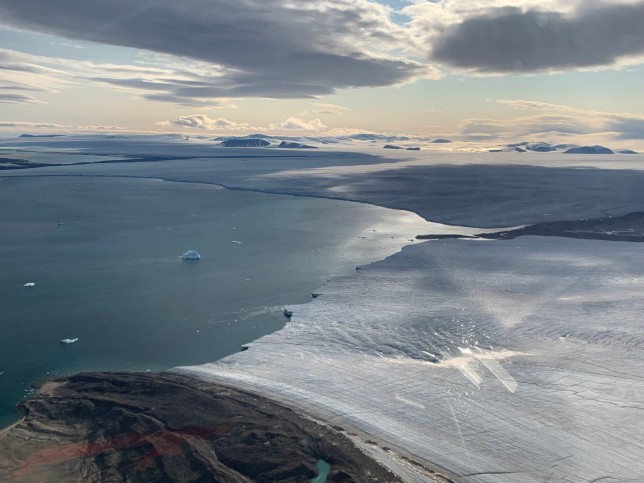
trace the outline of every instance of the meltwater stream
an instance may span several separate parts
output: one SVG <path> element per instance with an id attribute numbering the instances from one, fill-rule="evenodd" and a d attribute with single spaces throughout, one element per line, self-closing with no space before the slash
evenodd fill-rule
<path id="1" fill-rule="evenodd" d="M 36 380 L 86 370 L 161 370 L 176 366 L 213 362 L 240 350 L 240 346 L 283 327 L 282 306 L 310 301 L 310 293 L 332 277 L 351 273 L 355 266 L 386 258 L 421 233 L 436 232 L 437 227 L 414 214 L 355 203 L 227 190 L 211 185 L 166 182 L 150 179 L 74 177 L 1 178 L 0 183 L 0 298 L 0 427 L 18 418 L 13 406 L 31 392 L 30 384 Z M 182 262 L 180 255 L 191 248 L 199 251 L 202 257 L 198 262 Z M 69 344 L 60 343 L 61 339 L 78 340 Z"/>

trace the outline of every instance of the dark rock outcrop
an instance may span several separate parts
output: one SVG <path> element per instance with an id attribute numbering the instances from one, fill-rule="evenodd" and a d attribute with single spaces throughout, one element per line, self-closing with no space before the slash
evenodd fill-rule
<path id="1" fill-rule="evenodd" d="M 606 147 L 598 145 L 592 146 L 584 146 L 574 147 L 569 149 L 564 152 L 567 154 L 615 154 L 612 150 Z"/>
<path id="2" fill-rule="evenodd" d="M 283 141 L 277 146 L 280 148 L 302 149 L 317 149 L 317 147 L 309 145 L 299 143 L 295 142 L 289 142 Z"/>
<path id="3" fill-rule="evenodd" d="M 28 134 L 20 134 L 19 138 L 51 138 L 62 137 L 65 135 L 61 134 L 44 134 L 40 135 Z"/>
<path id="4" fill-rule="evenodd" d="M 265 147 L 270 145 L 270 142 L 263 139 L 258 139 L 253 138 L 249 139 L 228 139 L 223 141 L 220 145 L 224 147 Z"/>
<path id="5" fill-rule="evenodd" d="M 528 151 L 539 152 L 549 152 L 556 151 L 556 148 L 548 143 L 540 142 L 536 143 L 529 143 L 525 145 L 525 149 Z"/>
<path id="6" fill-rule="evenodd" d="M 569 221 L 557 221 L 540 223 L 519 228 L 490 233 L 483 233 L 476 236 L 479 238 L 505 240 L 513 239 L 522 236 L 553 236 L 570 238 L 630 242 L 644 242 L 644 212 L 635 212 L 619 217 L 610 217 Z M 429 239 L 462 238 L 461 235 L 444 234 L 446 235 L 418 235 L 416 239 Z"/>
<path id="7" fill-rule="evenodd" d="M 35 396 L 20 403 L 19 410 L 25 417 L 14 426 L 0 432 L 0 481 L 23 482 L 103 481 L 116 482 L 242 482 L 263 481 L 302 482 L 317 476 L 316 464 L 321 458 L 332 466 L 327 481 L 399 481 L 396 477 L 356 448 L 340 429 L 323 426 L 285 407 L 255 395 L 173 373 L 86 373 L 44 383 Z"/>

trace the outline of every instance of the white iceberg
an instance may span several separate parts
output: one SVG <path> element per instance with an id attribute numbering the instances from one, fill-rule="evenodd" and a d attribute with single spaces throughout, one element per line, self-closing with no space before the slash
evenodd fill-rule
<path id="1" fill-rule="evenodd" d="M 80 339 L 76 338 L 66 338 L 60 340 L 60 343 L 67 344 L 72 344 L 78 341 Z"/>
<path id="2" fill-rule="evenodd" d="M 24 284 L 24 287 L 33 287 L 37 284 L 34 282 L 28 282 Z"/>
<path id="3" fill-rule="evenodd" d="M 199 260 L 201 257 L 199 253 L 195 250 L 188 250 L 181 256 L 183 260 Z"/>

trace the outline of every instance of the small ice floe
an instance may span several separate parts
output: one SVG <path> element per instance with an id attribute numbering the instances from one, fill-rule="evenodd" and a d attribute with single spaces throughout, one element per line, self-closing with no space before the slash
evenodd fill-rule
<path id="1" fill-rule="evenodd" d="M 198 260 L 201 258 L 199 253 L 195 250 L 189 250 L 182 254 L 181 258 L 184 260 Z"/>
<path id="2" fill-rule="evenodd" d="M 60 342 L 62 344 L 72 344 L 78 341 L 80 339 L 76 338 L 64 338 L 66 339 L 61 339 Z"/>
<path id="3" fill-rule="evenodd" d="M 24 287 L 33 287 L 37 284 L 34 282 L 28 282 L 24 284 Z"/>
<path id="4" fill-rule="evenodd" d="M 233 240 L 232 239 L 231 243 L 236 244 L 242 244 L 242 242 L 241 241 Z"/>

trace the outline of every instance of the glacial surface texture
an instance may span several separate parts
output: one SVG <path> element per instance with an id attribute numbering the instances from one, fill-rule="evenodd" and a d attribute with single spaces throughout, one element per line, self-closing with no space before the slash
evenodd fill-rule
<path id="1" fill-rule="evenodd" d="M 249 387 L 278 399 L 287 400 L 336 424 L 350 423 L 391 447 L 406 450 L 414 460 L 434 463 L 469 481 L 486 482 L 599 481 L 643 481 L 644 431 L 643 332 L 640 319 L 644 309 L 644 260 L 641 245 L 610 242 L 541 237 L 524 237 L 506 241 L 438 240 L 407 247 L 400 253 L 358 270 L 354 276 L 332 280 L 319 290 L 317 299 L 308 304 L 289 308 L 294 314 L 285 329 L 257 340 L 248 350 L 213 364 L 179 369 L 202 378 Z M 431 476 L 415 474 L 409 465 L 406 477 L 415 481 Z M 392 466 L 391 452 L 380 451 L 380 459 Z"/>

